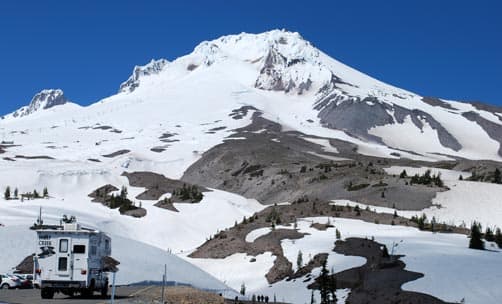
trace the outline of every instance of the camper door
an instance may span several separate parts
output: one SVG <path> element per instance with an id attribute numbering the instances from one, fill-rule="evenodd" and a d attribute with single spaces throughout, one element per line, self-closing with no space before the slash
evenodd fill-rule
<path id="1" fill-rule="evenodd" d="M 65 276 L 70 277 L 72 272 L 71 249 L 70 251 L 71 245 L 71 237 L 61 237 L 58 242 L 56 268 L 56 272 L 58 276 Z"/>

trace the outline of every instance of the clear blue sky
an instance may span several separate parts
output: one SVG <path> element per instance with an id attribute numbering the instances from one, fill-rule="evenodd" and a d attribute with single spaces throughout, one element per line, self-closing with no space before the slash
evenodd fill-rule
<path id="1" fill-rule="evenodd" d="M 241 32 L 261 32 L 276 28 L 284 28 L 301 33 L 306 39 L 331 56 L 378 79 L 423 95 L 462 100 L 475 100 L 502 105 L 502 4 L 497 1 L 453 1 L 447 0 L 423 1 L 305 1 L 218 1 L 123 1 L 31 0 L 0 1 L 0 113 L 7 113 L 29 102 L 34 94 L 43 88 L 61 88 L 71 100 L 84 105 L 97 101 L 116 92 L 120 83 L 127 79 L 135 65 L 141 65 L 153 58 L 166 58 L 170 60 L 190 52 L 201 41 Z"/>

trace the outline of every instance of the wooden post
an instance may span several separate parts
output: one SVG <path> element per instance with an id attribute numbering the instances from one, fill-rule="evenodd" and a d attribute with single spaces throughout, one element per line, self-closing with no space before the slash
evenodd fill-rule
<path id="1" fill-rule="evenodd" d="M 163 277 L 162 290 L 161 299 L 161 303 L 163 304 L 165 303 L 164 299 L 164 295 L 166 282 L 167 266 L 165 263 L 165 267 Z"/>

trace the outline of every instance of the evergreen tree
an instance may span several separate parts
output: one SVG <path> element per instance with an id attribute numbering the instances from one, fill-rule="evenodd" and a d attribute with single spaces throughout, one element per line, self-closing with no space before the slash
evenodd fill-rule
<path id="1" fill-rule="evenodd" d="M 18 197 L 18 193 L 19 195 L 18 190 L 18 188 L 15 188 L 14 193 L 14 198 L 17 199 Z"/>
<path id="2" fill-rule="evenodd" d="M 240 294 L 244 296 L 246 292 L 246 288 L 245 283 L 242 283 L 241 286 L 240 290 Z"/>
<path id="3" fill-rule="evenodd" d="M 325 259 L 322 264 L 322 267 L 320 275 L 318 279 L 320 292 L 321 296 L 321 300 L 320 304 L 330 304 L 329 295 L 329 272 L 326 266 L 327 261 Z"/>
<path id="4" fill-rule="evenodd" d="M 481 225 L 476 222 L 474 222 L 471 227 L 471 232 L 470 237 L 469 248 L 474 249 L 484 250 L 484 243 L 482 239 L 481 238 Z"/>
<path id="5" fill-rule="evenodd" d="M 39 194 L 35 188 L 33 191 L 33 198 L 39 198 L 40 197 Z"/>
<path id="6" fill-rule="evenodd" d="M 49 195 L 47 187 L 44 187 L 43 192 L 43 197 L 45 198 L 49 197 Z"/>
<path id="7" fill-rule="evenodd" d="M 494 174 L 492 182 L 498 184 L 502 184 L 502 176 L 501 172 L 497 167 L 494 172 Z"/>
<path id="8" fill-rule="evenodd" d="M 120 193 L 120 198 L 123 200 L 127 199 L 127 196 L 128 192 L 127 188 L 128 187 L 122 186 Z"/>
<path id="9" fill-rule="evenodd" d="M 500 228 L 497 228 L 495 234 L 495 241 L 500 249 L 501 247 L 502 249 L 502 232 Z"/>
<path id="10" fill-rule="evenodd" d="M 401 180 L 402 178 L 406 178 L 407 177 L 407 173 L 406 170 L 403 170 L 400 174 L 399 178 L 400 176 Z"/>
<path id="11" fill-rule="evenodd" d="M 486 241 L 491 242 L 495 241 L 495 236 L 492 229 L 489 227 L 487 227 L 485 231 L 485 235 L 484 237 Z"/>
<path id="12" fill-rule="evenodd" d="M 11 197 L 11 193 L 10 186 L 7 186 L 6 191 L 5 189 L 4 196 L 5 200 L 10 200 Z"/>
<path id="13" fill-rule="evenodd" d="M 297 260 L 297 269 L 300 270 L 298 269 L 302 268 L 303 264 L 303 260 L 302 253 L 301 251 L 298 251 Z"/>
<path id="14" fill-rule="evenodd" d="M 329 278 L 329 290 L 331 297 L 329 304 L 330 303 L 336 304 L 337 302 L 336 292 L 337 288 L 337 282 L 335 276 L 332 274 Z"/>
<path id="15" fill-rule="evenodd" d="M 354 212 L 356 212 L 356 215 L 359 216 L 361 215 L 360 208 L 357 204 L 354 209 Z"/>
<path id="16" fill-rule="evenodd" d="M 394 210 L 394 212 L 393 217 L 396 218 L 398 217 L 397 210 Z"/>
<path id="17" fill-rule="evenodd" d="M 459 177 L 460 182 L 461 181 L 463 180 L 463 176 L 461 174 Z"/>

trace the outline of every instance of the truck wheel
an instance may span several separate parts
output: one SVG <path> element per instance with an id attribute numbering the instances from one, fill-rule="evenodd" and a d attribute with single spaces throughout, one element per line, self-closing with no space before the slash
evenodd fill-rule
<path id="1" fill-rule="evenodd" d="M 108 280 L 106 280 L 104 285 L 102 286 L 101 291 L 101 296 L 103 297 L 107 297 L 108 291 Z"/>
<path id="2" fill-rule="evenodd" d="M 8 289 L 11 287 L 7 284 L 9 283 L 5 283 L 1 285 L 1 288 L 4 289 Z"/>
<path id="3" fill-rule="evenodd" d="M 42 299 L 53 299 L 54 295 L 54 290 L 51 288 L 42 288 L 41 291 L 41 295 Z"/>
<path id="4" fill-rule="evenodd" d="M 82 289 L 81 292 L 81 296 L 84 298 L 89 298 L 91 297 L 93 293 L 92 289 L 91 289 L 85 288 L 87 289 Z"/>

